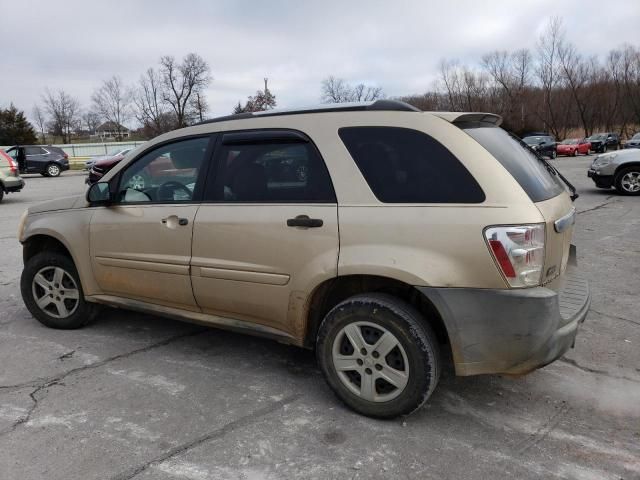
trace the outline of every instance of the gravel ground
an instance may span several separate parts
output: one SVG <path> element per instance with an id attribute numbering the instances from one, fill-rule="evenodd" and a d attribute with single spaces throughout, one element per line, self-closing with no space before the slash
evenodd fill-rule
<path id="1" fill-rule="evenodd" d="M 553 161 L 579 189 L 582 196 L 575 202 L 579 212 L 574 241 L 578 246 L 579 265 L 592 282 L 593 299 L 591 313 L 580 329 L 575 348 L 564 358 L 523 378 L 488 376 L 457 378 L 446 368 L 438 389 L 424 408 L 406 419 L 379 422 L 351 413 L 335 399 L 316 368 L 312 353 L 270 341 L 119 310 L 105 310 L 96 323 L 78 331 L 56 331 L 43 327 L 28 314 L 20 297 L 21 248 L 14 236 L 22 209 L 40 201 L 84 192 L 84 174 L 70 171 L 55 179 L 27 175 L 24 192 L 7 196 L 0 206 L 0 371 L 0 479 L 203 479 L 350 478 L 491 479 L 495 478 L 640 479 L 640 274 L 640 197 L 620 197 L 612 191 L 597 190 L 585 175 L 590 158 L 580 157 Z"/>

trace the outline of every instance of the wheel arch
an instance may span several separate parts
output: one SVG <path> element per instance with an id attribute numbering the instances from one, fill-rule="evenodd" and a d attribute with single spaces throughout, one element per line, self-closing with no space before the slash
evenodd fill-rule
<path id="1" fill-rule="evenodd" d="M 640 161 L 631 161 L 633 162 L 628 162 L 621 164 L 617 166 L 614 172 L 614 176 L 616 176 L 620 171 L 630 167 L 638 167 L 640 170 Z"/>
<path id="2" fill-rule="evenodd" d="M 344 275 L 325 280 L 313 290 L 307 303 L 308 307 L 306 312 L 303 345 L 308 348 L 313 348 L 320 324 L 328 312 L 339 303 L 352 296 L 364 293 L 387 293 L 405 301 L 415 307 L 425 318 L 433 329 L 441 344 L 445 345 L 451 355 L 450 332 L 442 316 L 431 300 L 414 286 L 393 278 L 373 275 Z"/>

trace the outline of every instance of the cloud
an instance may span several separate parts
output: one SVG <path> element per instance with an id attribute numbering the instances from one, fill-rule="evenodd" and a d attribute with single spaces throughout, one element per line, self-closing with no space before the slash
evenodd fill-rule
<path id="1" fill-rule="evenodd" d="M 105 78 L 117 73 L 128 83 L 133 83 L 147 67 L 156 65 L 160 56 L 168 54 L 180 57 L 193 50 L 211 64 L 214 79 L 207 94 L 213 115 L 228 114 L 238 100 L 243 100 L 262 86 L 262 77 L 267 76 L 280 106 L 297 106 L 319 102 L 321 80 L 330 74 L 355 82 L 363 81 L 381 86 L 389 96 L 427 91 L 437 76 L 438 62 L 443 58 L 457 58 L 467 64 L 477 64 L 482 54 L 497 49 L 535 48 L 536 40 L 551 15 L 564 18 L 568 37 L 584 54 L 604 56 L 607 51 L 625 42 L 638 43 L 636 20 L 640 14 L 640 3 L 612 0 L 604 8 L 601 1 L 519 1 L 504 0 L 489 2 L 462 0 L 449 2 L 360 0 L 347 2 L 335 0 L 303 2 L 293 0 L 249 1 L 238 0 L 177 2 L 165 0 L 142 0 L 134 2 L 103 2 L 72 0 L 61 2 L 0 0 L 4 20 L 0 48 L 0 106 L 12 102 L 29 113 L 45 88 L 63 88 L 78 98 L 85 107 L 89 105 L 91 93 Z"/>

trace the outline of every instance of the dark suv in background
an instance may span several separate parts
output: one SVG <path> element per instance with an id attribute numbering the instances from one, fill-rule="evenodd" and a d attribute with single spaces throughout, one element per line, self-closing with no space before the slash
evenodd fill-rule
<path id="1" fill-rule="evenodd" d="M 48 145 L 42 146 L 30 145 L 32 146 L 14 146 L 6 150 L 6 151 L 14 160 L 18 165 L 21 173 L 39 173 L 44 176 L 56 177 L 60 175 L 62 171 L 69 170 L 69 163 L 68 156 L 61 148 Z"/>
<path id="2" fill-rule="evenodd" d="M 556 141 L 552 136 L 548 135 L 528 135 L 522 139 L 530 148 L 541 155 L 554 159 L 557 155 L 556 148 Z"/>
<path id="3" fill-rule="evenodd" d="M 621 144 L 620 138 L 618 134 L 611 132 L 606 132 L 604 133 L 598 133 L 594 134 L 587 139 L 591 144 L 591 150 L 597 153 L 603 153 L 610 149 L 618 150 L 620 148 Z"/>

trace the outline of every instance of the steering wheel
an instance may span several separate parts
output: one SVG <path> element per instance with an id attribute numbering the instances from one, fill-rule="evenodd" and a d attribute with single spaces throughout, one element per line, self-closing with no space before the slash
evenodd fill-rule
<path id="1" fill-rule="evenodd" d="M 187 195 L 190 200 L 193 194 L 191 190 L 181 183 L 177 181 L 169 181 L 164 183 L 158 187 L 157 194 L 158 200 L 163 201 L 170 201 L 174 200 L 174 194 L 176 190 L 180 190 L 184 191 Z"/>

